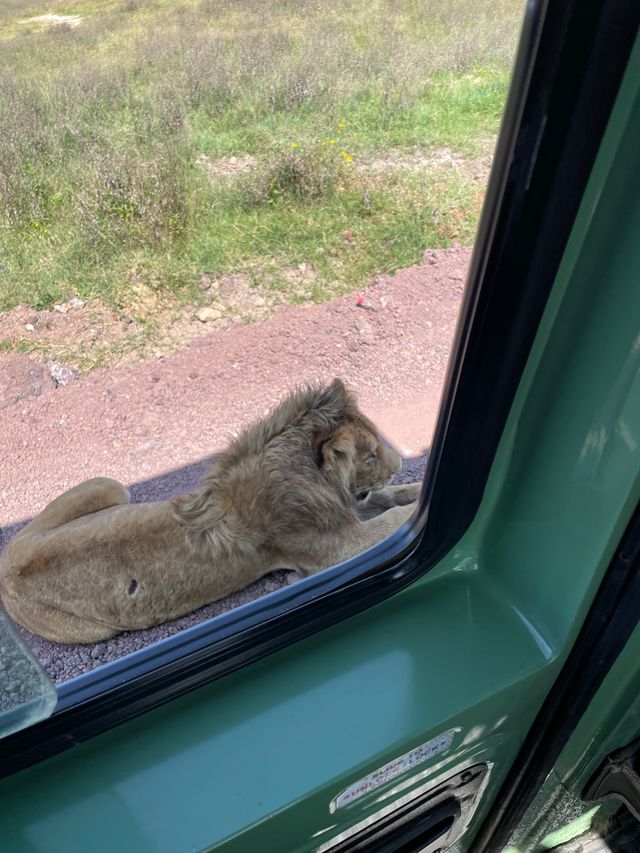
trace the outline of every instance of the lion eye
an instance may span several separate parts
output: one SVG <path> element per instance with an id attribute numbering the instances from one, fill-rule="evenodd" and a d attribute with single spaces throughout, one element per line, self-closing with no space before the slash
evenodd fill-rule
<path id="1" fill-rule="evenodd" d="M 367 460 L 368 464 L 373 464 L 378 456 L 374 450 L 369 456 Z"/>

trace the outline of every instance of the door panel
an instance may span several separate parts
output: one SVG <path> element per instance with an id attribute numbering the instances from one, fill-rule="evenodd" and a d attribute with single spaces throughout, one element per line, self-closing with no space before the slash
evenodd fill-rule
<path id="1" fill-rule="evenodd" d="M 522 853 L 552 847 L 567 853 L 579 853 L 579 843 L 589 844 L 586 849 L 604 853 L 610 849 L 622 853 L 640 849 L 640 824 L 635 815 L 616 798 L 594 798 L 594 785 L 609 756 L 640 737 L 640 671 L 638 664 L 640 653 L 640 628 L 636 628 L 584 713 L 559 756 L 550 774 L 510 839 L 510 853 Z"/>
<path id="2" fill-rule="evenodd" d="M 517 749 L 521 721 L 531 719 L 531 696 L 542 695 L 546 658 L 528 627 L 504 601 L 487 594 L 478 574 L 461 569 L 444 577 L 427 578 L 419 590 L 409 591 L 344 623 L 41 764 L 3 780 L 0 828 L 16 849 L 71 850 L 76 838 L 94 837 L 95 850 L 122 849 L 160 851 L 207 849 L 212 842 L 231 837 L 228 850 L 311 850 L 340 831 L 377 811 L 390 790 L 405 793 L 436 777 L 479 762 L 500 763 Z M 353 782 L 452 727 L 456 731 L 450 750 L 331 815 L 330 802 Z M 32 813 L 34 796 L 39 803 L 37 815 Z M 450 642 L 442 649 L 443 632 Z"/>

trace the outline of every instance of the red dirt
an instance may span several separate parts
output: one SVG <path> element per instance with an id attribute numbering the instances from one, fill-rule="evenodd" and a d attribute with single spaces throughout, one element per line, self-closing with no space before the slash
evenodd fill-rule
<path id="1" fill-rule="evenodd" d="M 148 362 L 101 369 L 59 388 L 44 378 L 34 396 L 26 365 L 22 389 L 15 373 L 15 355 L 0 357 L 0 397 L 5 403 L 0 420 L 0 445 L 5 463 L 0 470 L 0 527 L 34 514 L 61 491 L 92 475 L 111 476 L 129 484 L 210 456 L 225 446 L 230 435 L 260 416 L 297 382 L 342 376 L 356 391 L 362 406 L 404 455 L 415 456 L 429 445 L 471 250 L 456 248 L 425 253 L 424 263 L 378 279 L 362 292 L 374 308 L 357 307 L 357 293 L 313 307 L 281 306 L 273 317 L 259 323 L 215 331 L 200 338 L 179 353 Z"/>

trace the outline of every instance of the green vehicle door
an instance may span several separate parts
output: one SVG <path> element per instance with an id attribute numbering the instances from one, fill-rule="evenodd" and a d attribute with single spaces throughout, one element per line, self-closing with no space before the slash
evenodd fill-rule
<path id="1" fill-rule="evenodd" d="M 542 206 L 530 246 L 502 248 L 495 263 L 530 263 L 530 285 L 515 279 L 483 317 L 478 314 L 481 290 L 468 292 L 436 437 L 420 513 L 390 551 L 376 553 L 383 574 L 350 575 L 322 612 L 292 634 L 275 605 L 270 617 L 279 632 L 271 644 L 249 651 L 231 634 L 206 675 L 195 651 L 127 692 L 126 670 L 107 670 L 100 700 L 87 696 L 50 718 L 0 742 L 0 850 L 10 853 L 223 851 L 227 853 L 339 851 L 489 851 L 508 846 L 525 853 L 559 843 L 551 831 L 568 822 L 547 807 L 554 790 L 572 791 L 581 817 L 600 807 L 579 798 L 607 754 L 637 738 L 637 629 L 602 671 L 607 684 L 593 683 L 594 701 L 569 725 L 563 714 L 543 730 L 563 730 L 557 760 L 536 807 L 526 786 L 527 739 L 568 674 L 631 527 L 640 495 L 640 44 L 620 50 L 619 69 L 597 74 L 600 53 L 619 25 L 617 3 L 588 13 L 571 3 L 562 9 L 531 8 L 516 73 L 474 259 L 480 279 L 502 231 L 526 226 L 536 197 Z M 469 490 L 460 479 L 446 506 L 474 507 L 468 525 L 440 547 L 430 539 L 431 488 L 437 476 L 445 477 L 454 446 L 469 467 Z M 472 352 L 473 335 L 503 312 L 523 363 L 509 395 L 506 390 L 510 364 L 497 333 Z M 597 78 L 603 87 L 593 94 L 593 157 L 578 166 L 568 161 L 567 144 L 590 124 L 590 98 L 583 88 Z M 476 418 L 454 430 L 457 399 L 466 381 L 469 389 L 502 388 L 500 400 L 473 403 Z M 471 482 L 484 431 L 493 432 L 500 404 L 506 413 L 474 504 Z M 532 111 L 543 90 L 540 64 L 556 44 L 559 53 L 544 111 Z M 553 99 L 571 82 L 577 99 L 559 111 Z M 540 296 L 535 270 L 550 277 L 549 291 Z M 523 116 L 538 115 L 540 134 L 532 136 Z M 515 200 L 510 221 L 500 219 L 509 192 Z M 564 203 L 575 212 L 554 220 Z M 552 241 L 566 228 L 560 252 Z M 575 54 L 570 39 L 587 39 Z M 534 329 L 526 328 L 527 314 L 536 316 Z M 455 510 L 441 524 L 456 525 Z M 529 153 L 523 165 L 518 144 Z"/>

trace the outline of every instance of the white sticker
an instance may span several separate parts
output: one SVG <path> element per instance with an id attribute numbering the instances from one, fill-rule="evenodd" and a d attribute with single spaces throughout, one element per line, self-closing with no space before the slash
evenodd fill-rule
<path id="1" fill-rule="evenodd" d="M 433 757 L 449 749 L 451 745 L 455 734 L 455 730 L 449 730 L 406 753 L 353 784 L 340 793 L 331 803 L 331 811 L 347 806 L 364 795 Z"/>

